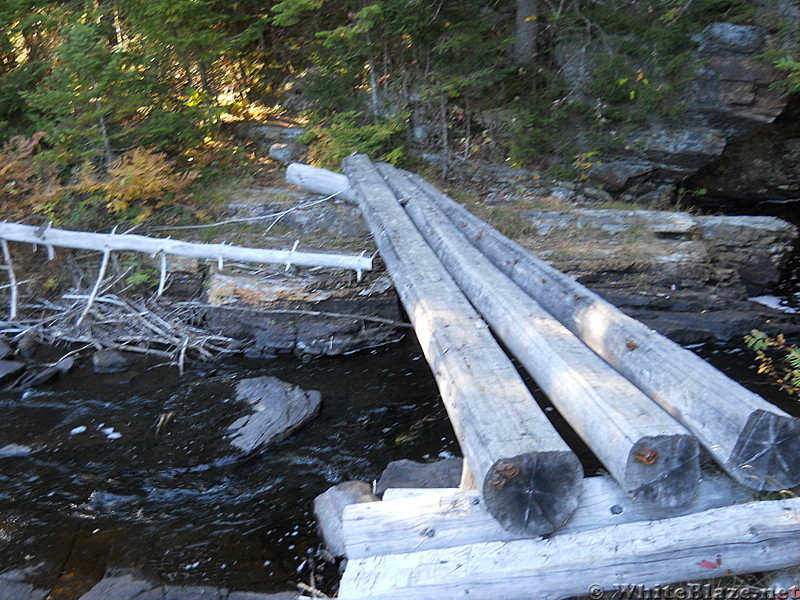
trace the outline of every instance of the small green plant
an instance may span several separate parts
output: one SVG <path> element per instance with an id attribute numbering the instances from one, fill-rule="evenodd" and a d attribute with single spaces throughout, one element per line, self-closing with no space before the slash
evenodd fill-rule
<path id="1" fill-rule="evenodd" d="M 151 265 L 142 261 L 138 258 L 134 256 L 124 261 L 124 266 L 130 271 L 125 280 L 125 284 L 134 288 L 140 287 L 147 288 L 151 288 L 158 284 L 159 278 L 159 273 L 157 269 Z"/>
<path id="2" fill-rule="evenodd" d="M 744 339 L 748 347 L 755 352 L 758 365 L 758 372 L 765 374 L 778 383 L 782 389 L 795 396 L 800 396 L 800 348 L 796 345 L 787 343 L 782 333 L 772 337 L 761 331 L 753 329 Z"/>
<path id="3" fill-rule="evenodd" d="M 299 140 L 304 143 L 311 143 L 310 159 L 312 163 L 322 167 L 338 167 L 343 158 L 355 152 L 369 155 L 371 159 L 396 164 L 404 159 L 404 134 L 407 127 L 408 114 L 404 113 L 368 124 L 360 124 L 358 112 L 353 111 L 336 115 L 314 126 Z"/>

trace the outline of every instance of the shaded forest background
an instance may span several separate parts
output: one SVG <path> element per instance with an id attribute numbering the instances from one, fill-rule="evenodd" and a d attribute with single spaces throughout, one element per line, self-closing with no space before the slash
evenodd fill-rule
<path id="1" fill-rule="evenodd" d="M 243 122 L 262 122 L 289 114 L 307 124 L 311 160 L 322 166 L 337 166 L 342 157 L 357 150 L 394 163 L 407 163 L 424 153 L 435 153 L 445 162 L 455 157 L 530 168 L 550 176 L 580 177 L 606 146 L 622 144 L 631 126 L 652 119 L 681 119 L 683 87 L 692 75 L 690 61 L 702 27 L 717 21 L 756 25 L 768 34 L 769 46 L 761 58 L 784 72 L 780 90 L 790 94 L 800 88 L 795 25 L 775 17 L 773 3 L 736 0 L 344 0 L 106 0 L 80 1 L 5 0 L 0 6 L 0 205 L 5 220 L 50 220 L 69 227 L 90 228 L 109 223 L 157 218 L 165 222 L 203 218 L 203 205 L 250 169 L 254 157 L 236 131 Z"/>

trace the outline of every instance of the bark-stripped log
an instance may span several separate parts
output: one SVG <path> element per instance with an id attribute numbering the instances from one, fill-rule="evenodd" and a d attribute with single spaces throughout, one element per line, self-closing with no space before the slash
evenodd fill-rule
<path id="1" fill-rule="evenodd" d="M 431 600 L 466 598 L 470 600 L 555 600 L 589 593 L 594 598 L 600 598 L 603 590 L 620 589 L 637 597 L 656 590 L 643 589 L 680 581 L 698 581 L 727 575 L 785 568 L 795 565 L 800 555 L 800 498 L 787 500 L 750 502 L 662 520 L 630 523 L 571 534 L 566 533 L 547 539 L 486 542 L 443 549 L 362 558 L 349 560 L 338 591 L 340 600 L 394 600 L 400 598 Z"/>
<path id="2" fill-rule="evenodd" d="M 800 423 L 794 418 L 727 377 L 704 360 L 627 315 L 565 274 L 560 272 L 473 215 L 418 176 L 408 175 L 461 230 L 468 239 L 501 270 L 618 371 L 658 403 L 691 431 L 727 472 L 744 485 L 755 489 L 779 490 L 800 485 Z"/>
<path id="3" fill-rule="evenodd" d="M 349 180 L 346 176 L 313 166 L 293 163 L 287 167 L 285 178 L 287 182 L 307 190 L 325 195 L 335 195 L 340 198 L 355 202 L 355 198 L 351 189 Z"/>
<path id="4" fill-rule="evenodd" d="M 671 507 L 685 505 L 695 498 L 700 478 L 699 451 L 696 439 L 669 415 L 593 352 L 496 267 L 460 233 L 458 229 L 406 175 L 390 165 L 381 165 L 378 169 L 398 198 L 405 198 L 404 207 L 418 229 L 472 304 L 488 323 L 496 335 L 522 364 L 566 420 L 600 460 L 624 490 L 634 498 L 660 506 Z"/>
<path id="5" fill-rule="evenodd" d="M 43 231 L 36 227 L 10 223 L 0 223 L 0 240 L 5 240 L 104 252 L 125 251 L 132 251 L 156 255 L 160 253 L 187 257 L 259 263 L 265 263 L 350 269 L 358 271 L 368 271 L 372 269 L 372 258 L 367 256 L 342 254 L 249 248 L 220 244 L 205 244 L 127 234 L 106 234 L 65 230 L 50 228 Z"/>
<path id="6" fill-rule="evenodd" d="M 409 175 L 458 227 L 464 235 L 500 269 L 599 355 L 689 429 L 725 470 L 741 483 L 755 489 L 778 490 L 800 485 L 800 425 L 797 420 L 730 379 L 705 361 L 627 315 L 594 293 L 507 238 L 416 175 Z M 325 193 L 341 189 L 341 181 L 331 172 L 328 183 L 317 173 L 318 192 Z"/>
<path id="7" fill-rule="evenodd" d="M 577 506 L 583 469 L 577 458 L 558 435 L 532 397 L 510 361 L 497 344 L 483 321 L 470 305 L 432 250 L 426 243 L 376 169 L 365 156 L 352 156 L 345 159 L 344 166 L 358 201 L 432 369 L 463 452 L 478 480 L 489 512 L 508 530 L 529 535 L 547 534 L 564 525 Z"/>

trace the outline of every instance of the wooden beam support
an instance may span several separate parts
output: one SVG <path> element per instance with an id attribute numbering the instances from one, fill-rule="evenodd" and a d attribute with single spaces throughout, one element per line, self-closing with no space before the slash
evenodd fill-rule
<path id="1" fill-rule="evenodd" d="M 561 414 L 624 489 L 634 498 L 656 505 L 670 507 L 686 505 L 695 499 L 700 478 L 699 448 L 695 438 L 661 408 L 601 359 L 497 268 L 459 233 L 458 229 L 406 175 L 388 164 L 377 167 L 397 198 L 407 198 L 403 205 L 413 222 L 472 304 L 484 318 L 497 336 L 528 371 Z"/>
<path id="2" fill-rule="evenodd" d="M 344 537 L 348 558 L 355 559 L 374 556 L 432 550 L 486 542 L 516 540 L 524 537 L 504 530 L 491 518 L 477 492 L 454 489 L 409 489 L 396 488 L 385 491 L 384 501 L 350 507 L 345 510 L 343 521 Z M 634 501 L 608 476 L 585 478 L 579 506 L 571 519 L 557 534 L 561 535 L 638 521 L 652 521 L 690 514 L 754 499 L 756 492 L 736 483 L 724 473 L 705 473 L 696 499 L 691 504 L 676 508 L 662 508 Z"/>
<path id="3" fill-rule="evenodd" d="M 690 430 L 725 470 L 741 483 L 755 489 L 780 490 L 800 485 L 800 422 L 729 378 L 704 360 L 627 315 L 597 295 L 500 233 L 416 175 L 409 174 L 409 178 L 453 221 L 470 241 L 504 273 L 612 366 Z"/>
<path id="4" fill-rule="evenodd" d="M 529 535 L 540 535 L 552 532 L 565 524 L 576 508 L 582 479 L 582 468 L 577 458 L 555 431 L 530 394 L 513 365 L 497 344 L 486 325 L 460 291 L 437 257 L 424 240 L 374 166 L 363 156 L 352 156 L 344 159 L 344 166 L 362 211 L 368 223 L 433 372 L 465 457 L 477 479 L 488 510 L 505 529 Z"/>
<path id="5" fill-rule="evenodd" d="M 800 499 L 750 502 L 662 520 L 630 523 L 575 533 L 564 533 L 551 538 L 487 542 L 444 549 L 350 559 L 338 590 L 340 600 L 385 600 L 403 598 L 430 600 L 465 598 L 472 600 L 551 600 L 590 593 L 595 599 L 619 586 L 650 588 L 678 581 L 698 581 L 738 573 L 758 572 L 794 566 L 800 553 Z"/>
<path id="6" fill-rule="evenodd" d="M 224 244 L 207 244 L 187 242 L 177 240 L 125 234 L 106 234 L 65 230 L 49 228 L 42 232 L 36 227 L 10 223 L 0 223 L 0 239 L 12 241 L 105 252 L 120 251 L 132 251 L 156 255 L 160 253 L 186 257 L 225 260 L 258 263 L 285 264 L 289 262 L 293 265 L 351 269 L 358 271 L 372 271 L 372 258 L 361 255 L 332 253 L 304 252 L 241 247 Z"/>

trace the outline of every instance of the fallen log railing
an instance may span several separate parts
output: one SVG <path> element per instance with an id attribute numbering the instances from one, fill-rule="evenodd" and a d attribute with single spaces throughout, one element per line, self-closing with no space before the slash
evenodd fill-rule
<path id="1" fill-rule="evenodd" d="M 739 482 L 755 489 L 775 491 L 800 485 L 800 422 L 729 378 L 704 360 L 630 317 L 592 291 L 546 263 L 481 220 L 417 175 L 407 175 L 491 262 L 589 347 L 686 427 L 725 470 Z M 343 176 L 328 171 L 327 184 L 324 170 L 297 164 L 293 169 L 295 180 L 300 181 L 312 168 L 315 191 L 322 193 L 337 191 L 345 198 L 350 193 L 342 192 Z"/>
<path id="2" fill-rule="evenodd" d="M 293 265 L 355 270 L 360 280 L 362 271 L 372 271 L 372 258 L 364 255 L 297 251 L 297 241 L 291 250 L 249 248 L 219 243 L 211 244 L 189 242 L 164 238 L 155 238 L 133 234 L 99 233 L 64 230 L 46 227 L 37 227 L 11 223 L 0 223 L 0 239 L 6 268 L 11 283 L 10 304 L 10 321 L 17 318 L 17 285 L 13 264 L 7 242 L 12 241 L 45 246 L 51 259 L 54 255 L 54 246 L 103 252 L 97 280 L 79 322 L 87 315 L 103 281 L 111 253 L 123 251 L 136 252 L 159 256 L 161 261 L 161 273 L 157 295 L 161 295 L 165 288 L 167 272 L 167 255 L 217 260 L 221 267 L 224 261 L 277 264 L 286 265 L 287 269 Z"/>
<path id="3" fill-rule="evenodd" d="M 470 301 L 510 351 L 522 364 L 566 420 L 624 489 L 634 498 L 660 506 L 679 506 L 687 504 L 695 498 L 700 478 L 699 451 L 696 439 L 661 408 L 601 359 L 497 268 L 461 235 L 457 227 L 400 171 L 389 165 L 380 165 L 379 170 L 398 198 L 408 198 L 404 205 L 407 213 Z"/>
<path id="4" fill-rule="evenodd" d="M 432 370 L 463 452 L 489 511 L 505 529 L 530 535 L 546 535 L 564 525 L 577 507 L 583 470 L 577 458 L 556 432 L 533 398 L 511 362 L 493 338 L 487 326 L 463 295 L 433 251 L 426 243 L 374 166 L 363 155 L 345 158 L 344 165 L 360 207 L 374 235 L 376 243 L 391 273 L 394 283 Z"/>

